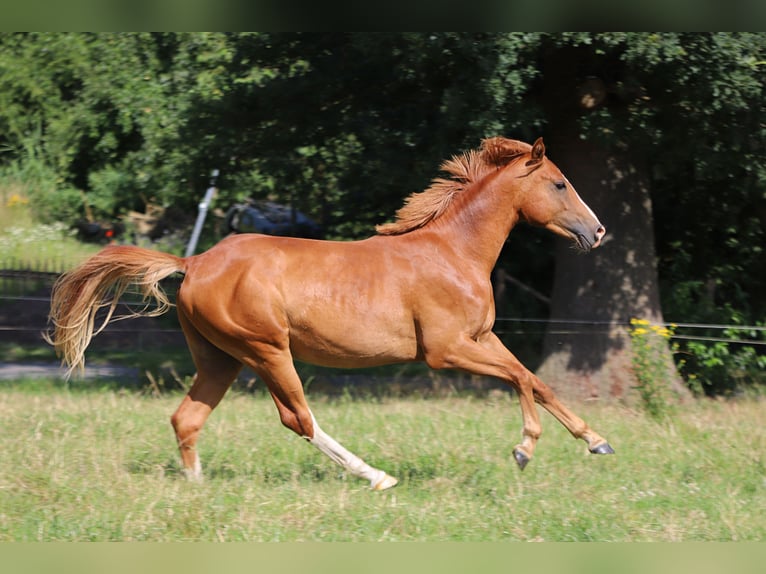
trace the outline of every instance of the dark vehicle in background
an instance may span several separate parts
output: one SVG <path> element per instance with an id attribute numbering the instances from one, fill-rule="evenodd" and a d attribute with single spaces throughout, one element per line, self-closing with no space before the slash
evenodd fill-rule
<path id="1" fill-rule="evenodd" d="M 287 206 L 265 200 L 248 200 L 245 202 L 233 205 L 227 212 L 225 218 L 226 228 L 233 233 L 258 233 L 275 236 L 284 236 L 321 239 L 323 235 L 321 226 L 299 211 Z"/>
<path id="2" fill-rule="evenodd" d="M 125 226 L 120 222 L 107 223 L 87 220 L 83 219 L 76 222 L 74 227 L 77 231 L 77 236 L 79 240 L 85 242 L 106 244 L 115 240 L 124 234 L 125 230 Z"/>

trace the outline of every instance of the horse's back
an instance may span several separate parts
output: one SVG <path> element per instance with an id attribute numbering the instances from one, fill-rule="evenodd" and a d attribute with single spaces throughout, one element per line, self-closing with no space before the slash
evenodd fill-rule
<path id="1" fill-rule="evenodd" d="M 267 236 L 253 234 L 229 237 L 207 252 L 191 258 L 178 298 L 179 309 L 204 333 L 212 337 L 232 338 L 232 343 L 254 340 L 288 341 L 295 359 L 331 366 L 366 366 L 418 359 L 417 337 L 411 297 L 412 287 L 404 278 L 408 274 L 392 273 L 391 267 L 402 267 L 401 254 L 382 248 L 375 239 L 353 242 L 338 242 Z"/>

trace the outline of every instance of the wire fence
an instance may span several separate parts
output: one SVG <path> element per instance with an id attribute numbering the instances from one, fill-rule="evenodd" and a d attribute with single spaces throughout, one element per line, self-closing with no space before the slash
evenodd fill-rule
<path id="1" fill-rule="evenodd" d="M 61 260 L 42 260 L 30 262 L 23 262 L 9 258 L 0 258 L 0 341 L 34 346 L 44 344 L 43 333 L 48 330 L 48 317 L 51 290 L 56 280 L 67 267 Z M 112 345 L 129 344 L 132 349 L 143 350 L 163 343 L 184 344 L 180 326 L 169 318 L 148 318 L 133 322 L 120 322 L 110 325 L 99 340 L 106 342 L 113 339 Z M 119 305 L 129 307 L 140 304 L 142 297 L 136 293 L 127 293 Z M 170 279 L 162 282 L 172 300 L 180 279 Z"/>
<path id="2" fill-rule="evenodd" d="M 0 312 L 0 332 L 28 332 L 39 330 L 40 326 L 33 322 L 29 325 L 19 324 L 19 310 L 26 306 L 48 306 L 50 299 L 50 290 L 64 268 L 60 260 L 45 260 L 22 264 L 16 260 L 0 259 L 0 308 L 5 308 L 5 312 Z M 609 335 L 617 328 L 630 329 L 632 319 L 612 320 L 585 320 L 545 318 L 499 317 L 495 320 L 495 332 L 500 335 L 515 336 L 541 336 L 545 335 L 564 336 Z M 671 322 L 656 323 L 651 326 L 670 329 L 672 340 L 745 345 L 760 347 L 766 346 L 763 333 L 766 332 L 766 327 L 757 325 L 715 324 Z M 132 298 L 129 294 L 120 304 L 130 307 L 144 305 L 139 296 Z M 172 278 L 164 282 L 171 299 L 181 279 Z M 146 333 L 146 328 L 132 329 L 123 323 L 119 330 L 125 332 Z M 714 331 L 729 332 L 732 336 L 720 336 L 710 335 Z M 153 332 L 172 332 L 180 329 L 157 328 Z M 7 321 L 10 314 L 15 320 Z"/>
<path id="3" fill-rule="evenodd" d="M 529 335 L 534 334 L 566 335 L 609 334 L 616 327 L 631 328 L 631 319 L 619 321 L 577 320 L 546 318 L 520 318 L 498 317 L 495 324 L 501 327 L 495 329 L 505 334 Z M 759 340 L 754 338 L 728 337 L 718 337 L 706 335 L 683 333 L 678 333 L 677 329 L 712 331 L 731 331 L 740 334 L 744 332 L 758 334 L 766 332 L 766 327 L 761 326 L 668 322 L 651 324 L 653 326 L 670 329 L 674 332 L 668 338 L 675 340 L 684 340 L 706 342 L 722 342 L 741 345 L 766 346 L 766 340 Z M 539 330 L 535 331 L 529 328 L 522 328 L 514 329 L 501 325 L 513 323 L 539 325 Z M 600 329 L 584 329 L 585 326 L 595 327 Z"/>
<path id="4" fill-rule="evenodd" d="M 599 321 L 535 318 L 497 317 L 494 330 L 498 335 L 517 336 L 541 336 L 546 335 L 563 336 L 608 335 L 613 333 L 615 328 L 629 329 L 631 325 L 630 320 L 618 321 Z M 669 339 L 675 340 L 733 344 L 766 347 L 766 340 L 751 338 L 713 336 L 693 333 L 695 331 L 730 331 L 738 333 L 749 332 L 754 335 L 766 332 L 766 327 L 750 325 L 736 325 L 662 322 L 652 326 L 674 329 Z M 47 306 L 50 300 L 47 296 L 0 295 L 0 305 L 17 305 L 34 304 Z M 180 331 L 180 328 L 156 328 L 148 329 L 144 327 L 133 329 L 123 323 L 118 330 L 122 332 L 146 335 L 153 333 L 171 333 Z M 37 324 L 23 325 L 11 325 L 0 323 L 0 332 L 39 332 L 41 327 Z M 144 302 L 127 300 L 119 304 L 128 307 L 144 307 Z M 678 333 L 678 329 L 691 332 Z"/>

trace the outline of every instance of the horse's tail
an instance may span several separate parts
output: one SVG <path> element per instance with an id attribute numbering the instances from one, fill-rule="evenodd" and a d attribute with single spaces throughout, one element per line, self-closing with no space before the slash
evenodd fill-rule
<path id="1" fill-rule="evenodd" d="M 84 371 L 84 353 L 93 336 L 103 330 L 110 320 L 144 316 L 156 316 L 165 313 L 172 305 L 158 282 L 176 272 L 185 272 L 186 264 L 185 259 L 174 255 L 132 246 L 107 246 L 74 269 L 66 273 L 59 278 L 53 288 L 49 320 L 52 330 L 45 334 L 46 341 L 53 345 L 63 364 L 67 366 L 67 377 L 75 370 Z M 135 285 L 143 296 L 144 307 L 124 315 L 113 316 L 120 297 L 131 285 Z M 99 327 L 95 329 L 96 314 L 101 308 L 109 308 Z"/>

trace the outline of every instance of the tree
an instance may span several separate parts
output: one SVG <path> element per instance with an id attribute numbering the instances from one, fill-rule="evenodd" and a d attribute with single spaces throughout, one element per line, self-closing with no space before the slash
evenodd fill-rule
<path id="1" fill-rule="evenodd" d="M 556 252 L 556 268 L 550 316 L 581 333 L 561 336 L 561 325 L 554 322 L 545 339 L 544 360 L 538 372 L 561 390 L 584 397 L 627 397 L 636 380 L 631 370 L 631 345 L 625 329 L 631 316 L 663 324 L 654 233 L 654 199 L 664 207 L 658 226 L 673 229 L 689 207 L 701 218 L 692 226 L 717 235 L 714 222 L 722 213 L 731 218 L 731 197 L 756 198 L 754 186 L 745 191 L 718 187 L 721 178 L 733 177 L 744 151 L 750 168 L 763 177 L 763 163 L 752 155 L 763 142 L 762 132 L 748 142 L 746 137 L 754 115 L 752 110 L 762 108 L 763 81 L 757 79 L 755 62 L 762 61 L 764 39 L 726 35 L 565 35 L 546 39 L 542 48 L 542 80 L 538 93 L 546 110 L 551 140 L 559 163 L 602 218 L 613 238 L 589 258 L 574 258 L 559 245 Z M 696 196 L 676 204 L 691 182 L 696 193 L 709 190 L 716 205 L 729 207 L 701 214 L 696 208 L 702 203 Z M 694 239 L 678 250 L 716 258 L 717 248 Z M 669 367 L 664 374 L 673 390 L 680 394 L 684 390 Z M 680 176 L 671 197 L 665 178 Z M 723 131 L 724 115 L 736 124 Z M 761 236 L 750 224 L 749 240 Z M 668 354 L 663 364 L 672 365 Z M 596 322 L 592 327 L 578 322 Z M 659 251 L 667 253 L 667 243 Z"/>

